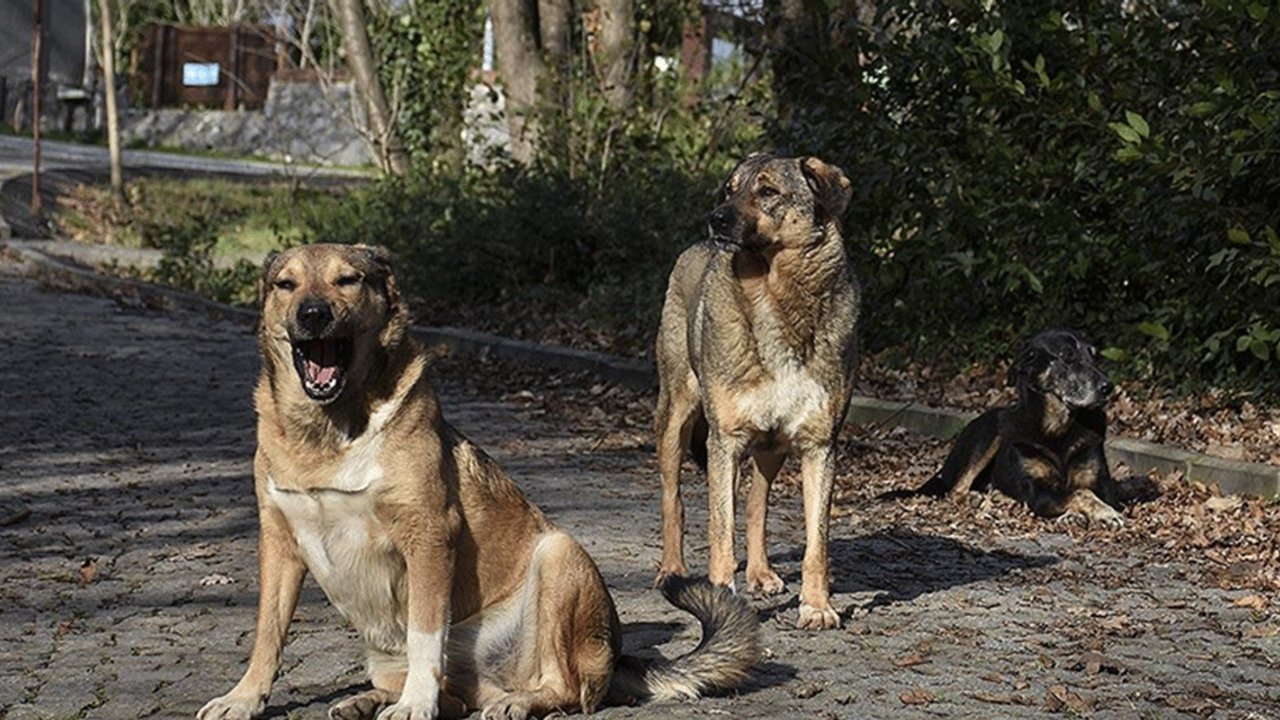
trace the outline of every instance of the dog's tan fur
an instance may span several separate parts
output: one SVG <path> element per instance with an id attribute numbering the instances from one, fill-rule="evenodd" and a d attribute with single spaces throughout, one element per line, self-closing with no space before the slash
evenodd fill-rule
<path id="1" fill-rule="evenodd" d="M 669 280 L 656 349 L 660 386 L 656 418 L 658 458 L 662 480 L 663 550 L 659 578 L 688 572 L 683 557 L 683 508 L 679 490 L 680 465 L 697 432 L 705 429 L 709 488 L 710 580 L 731 586 L 736 569 L 733 538 L 735 493 L 744 456 L 752 459 L 752 480 L 746 503 L 747 587 L 752 592 L 779 593 L 785 585 L 769 564 L 765 542 L 768 489 L 789 451 L 796 451 L 801 462 L 806 528 L 799 626 L 817 629 L 837 627 L 840 617 L 830 604 L 827 535 L 834 470 L 834 440 L 841 427 L 851 391 L 857 355 L 856 330 L 860 294 L 845 254 L 839 219 L 850 198 L 850 184 L 840 169 L 814 158 L 783 159 L 753 154 L 735 169 L 723 188 L 723 203 L 711 215 L 711 240 L 689 248 L 678 259 Z"/>
<path id="2" fill-rule="evenodd" d="M 199 713 L 200 720 L 247 719 L 263 710 L 305 574 L 309 571 L 365 640 L 373 689 L 334 705 L 332 718 L 370 718 L 382 705 L 381 720 L 457 717 L 481 707 L 485 718 L 521 718 L 561 710 L 590 712 L 602 702 L 636 696 L 689 696 L 738 683 L 757 656 L 756 620 L 745 604 L 708 586 L 665 587 L 670 600 L 698 615 L 709 643 L 685 658 L 650 666 L 620 657 L 619 621 L 596 565 L 577 542 L 551 524 L 492 461 L 445 422 L 427 378 L 425 352 L 408 334 L 408 316 L 384 250 L 362 246 L 314 245 L 294 249 L 269 259 L 264 270 L 259 338 L 264 362 L 255 395 L 258 416 L 258 447 L 254 464 L 259 520 L 260 601 L 255 643 L 246 674 L 229 693 L 208 703 Z M 687 667 L 694 655 L 701 664 L 696 672 Z M 309 359 L 295 363 L 296 347 Z"/>

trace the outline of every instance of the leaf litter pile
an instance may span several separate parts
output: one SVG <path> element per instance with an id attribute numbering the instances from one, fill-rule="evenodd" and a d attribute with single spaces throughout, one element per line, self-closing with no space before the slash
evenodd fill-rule
<path id="1" fill-rule="evenodd" d="M 1280 503 L 1253 497 L 1223 496 L 1215 488 L 1185 481 L 1180 475 L 1127 478 L 1127 468 L 1117 467 L 1116 477 L 1126 484 L 1144 489 L 1147 496 L 1124 509 L 1125 525 L 1119 531 L 1086 527 L 1073 523 L 1036 518 L 1021 505 L 999 493 L 971 493 L 959 500 L 920 498 L 883 502 L 875 498 L 887 490 L 918 487 L 939 468 L 950 444 L 896 427 L 847 426 L 839 441 L 833 522 L 849 523 L 859 534 L 894 533 L 941 535 L 970 547 L 991 547 L 997 539 L 1032 537 L 1045 532 L 1062 533 L 1087 551 L 1154 564 L 1178 563 L 1187 580 L 1201 586 L 1250 592 L 1240 601 L 1261 612 L 1270 604 L 1267 596 L 1280 588 Z M 511 401 L 529 414 L 561 425 L 593 441 L 593 449 L 634 450 L 651 459 L 654 451 L 652 425 L 655 390 L 637 390 L 602 382 L 589 373 L 550 371 L 500 360 L 440 356 L 435 362 L 436 381 Z M 937 392 L 953 399 L 952 406 L 986 406 L 1010 401 L 1008 392 L 992 381 L 965 388 L 958 382 Z M 799 494 L 798 471 L 791 460 L 774 485 L 774 492 Z M 1103 584 L 1121 586 L 1129 579 L 1119 570 L 1114 578 L 1099 578 Z M 884 374 L 864 381 L 863 393 L 871 394 L 867 385 L 887 385 Z"/>

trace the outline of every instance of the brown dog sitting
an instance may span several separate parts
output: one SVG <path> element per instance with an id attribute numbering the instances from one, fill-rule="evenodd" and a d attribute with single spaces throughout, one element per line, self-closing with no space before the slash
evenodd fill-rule
<path id="1" fill-rule="evenodd" d="M 993 487 L 1026 504 L 1036 514 L 1116 527 L 1122 525 L 1120 489 L 1109 472 L 1104 450 L 1107 422 L 1105 408 L 1114 386 L 1096 364 L 1096 349 L 1076 332 L 1050 329 L 1035 336 L 1022 348 L 1010 370 L 1009 382 L 1017 388 L 1018 398 L 1016 405 L 989 410 L 968 424 L 958 436 L 940 471 L 916 491 L 897 491 L 881 496 L 890 498 L 918 494 L 940 497 Z"/>
<path id="2" fill-rule="evenodd" d="M 237 685 L 199 710 L 200 720 L 246 720 L 261 713 L 281 663 L 282 649 L 305 574 L 310 573 L 364 641 L 373 688 L 336 703 L 330 717 L 418 720 L 461 716 L 480 708 L 484 720 L 515 720 L 557 712 L 591 711 L 601 704 L 641 697 L 689 698 L 707 690 L 737 686 L 758 656 L 758 620 L 746 603 L 706 581 L 673 581 L 662 588 L 670 601 L 698 616 L 705 638 L 693 652 L 672 662 L 622 657 L 619 618 L 600 573 L 582 546 L 548 520 L 493 461 L 446 422 L 426 373 L 427 355 L 409 331 L 409 312 L 399 294 L 386 250 L 363 246 L 309 245 L 271 256 L 264 267 L 259 338 L 263 361 L 255 396 L 258 420 L 254 473 L 259 521 L 259 608 L 255 641 L 247 670 Z"/>

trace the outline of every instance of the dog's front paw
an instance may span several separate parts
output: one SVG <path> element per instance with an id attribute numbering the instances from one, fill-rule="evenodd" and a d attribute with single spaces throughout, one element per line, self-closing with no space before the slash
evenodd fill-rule
<path id="1" fill-rule="evenodd" d="M 770 596 L 777 595 L 785 591 L 785 582 L 771 569 L 764 572 L 753 572 L 748 568 L 747 575 L 746 592 L 751 595 L 764 596 Z"/>
<path id="2" fill-rule="evenodd" d="M 812 630 L 837 629 L 841 624 L 839 614 L 828 604 L 824 607 L 819 608 L 802 602 L 799 609 L 799 615 L 796 626 L 801 629 Z"/>
<path id="3" fill-rule="evenodd" d="M 248 720 L 262 713 L 265 706 L 266 697 L 256 695 L 246 696 L 229 693 L 228 694 L 211 700 L 200 709 L 196 716 L 200 720 Z"/>
<path id="4" fill-rule="evenodd" d="M 1056 518 L 1054 522 L 1060 525 L 1065 526 L 1081 528 L 1087 528 L 1089 524 L 1089 516 L 1082 511 L 1076 510 L 1070 510 L 1063 513 Z"/>
<path id="5" fill-rule="evenodd" d="M 1082 527 L 1099 527 L 1111 530 L 1117 530 L 1124 526 L 1125 520 L 1122 514 L 1099 500 L 1095 501 L 1091 500 L 1072 503 L 1074 505 L 1056 519 L 1061 524 Z"/>
<path id="6" fill-rule="evenodd" d="M 330 720 L 372 720 L 380 708 L 394 701 L 395 694 L 379 689 L 372 689 L 343 699 L 331 707 L 328 713 Z"/>
<path id="7" fill-rule="evenodd" d="M 377 720 L 435 720 L 438 716 L 438 708 L 434 703 L 423 705 L 408 704 L 401 701 L 387 707 L 377 715 Z"/>
<path id="8" fill-rule="evenodd" d="M 1112 530 L 1117 530 L 1123 527 L 1125 523 L 1125 519 L 1119 512 L 1106 505 L 1103 509 L 1096 510 L 1090 517 L 1090 523 Z"/>
<path id="9" fill-rule="evenodd" d="M 480 720 L 526 720 L 530 715 L 532 709 L 530 700 L 526 693 L 513 693 L 501 698 L 483 710 Z"/>

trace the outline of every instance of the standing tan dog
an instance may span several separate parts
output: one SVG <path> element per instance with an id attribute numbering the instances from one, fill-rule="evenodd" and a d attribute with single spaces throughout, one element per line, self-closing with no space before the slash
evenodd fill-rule
<path id="1" fill-rule="evenodd" d="M 426 376 L 424 351 L 408 333 L 408 311 L 400 299 L 385 250 L 361 246 L 315 245 L 293 249 L 267 259 L 259 337 L 264 362 L 255 395 L 258 416 L 258 446 L 254 466 L 260 525 L 260 598 L 255 643 L 246 674 L 228 694 L 210 701 L 197 715 L 201 720 L 246 719 L 261 713 L 281 660 L 281 652 L 305 573 L 310 571 L 336 607 L 364 638 L 373 689 L 339 702 L 329 711 L 332 718 L 369 718 L 382 707 L 380 720 L 419 720 L 459 716 L 480 707 L 486 719 L 510 720 L 560 711 L 592 711 L 599 703 L 641 697 L 691 697 L 709 689 L 731 687 L 741 681 L 758 656 L 758 621 L 743 601 L 705 581 L 667 584 L 662 588 L 670 601 L 699 617 L 705 638 L 697 650 L 675 661 L 648 663 L 620 656 L 620 628 L 613 602 L 594 563 L 578 543 L 550 523 L 497 465 L 446 423 Z"/>
<path id="2" fill-rule="evenodd" d="M 851 196 L 850 183 L 841 170 L 815 158 L 785 159 L 753 154 L 733 171 L 723 189 L 723 203 L 710 215 L 710 241 L 692 246 L 679 257 L 670 276 L 656 348 L 660 390 L 656 414 L 658 458 L 662 480 L 663 551 L 659 579 L 688 572 L 683 557 L 683 507 L 679 489 L 680 465 L 692 442 L 705 434 L 709 500 L 710 580 L 719 585 L 732 585 L 736 567 L 733 536 L 736 489 L 744 456 L 753 460 L 752 482 L 746 504 L 747 590 L 770 594 L 783 592 L 784 583 L 769 565 L 765 542 L 768 489 L 790 449 L 800 455 L 806 534 L 798 626 L 813 629 L 837 628 L 840 617 L 830 604 L 827 538 L 834 469 L 834 443 L 847 409 L 857 357 L 856 326 L 859 310 L 859 290 L 845 254 L 839 219 Z"/>

